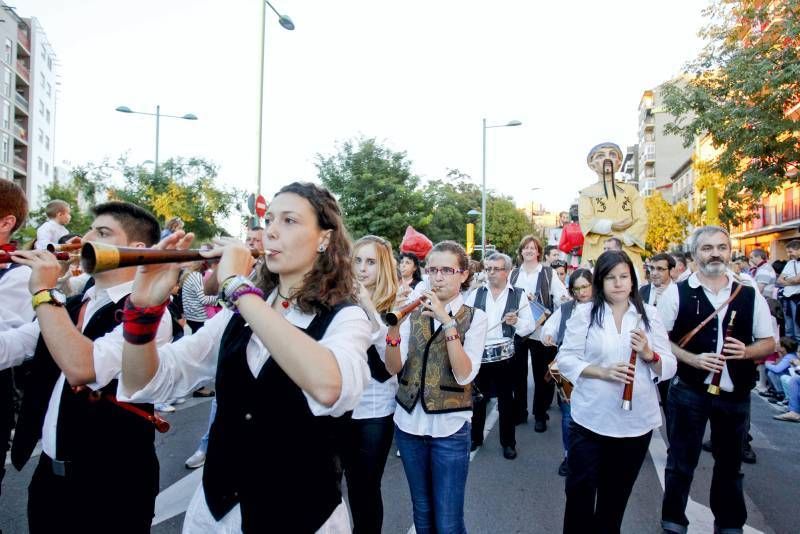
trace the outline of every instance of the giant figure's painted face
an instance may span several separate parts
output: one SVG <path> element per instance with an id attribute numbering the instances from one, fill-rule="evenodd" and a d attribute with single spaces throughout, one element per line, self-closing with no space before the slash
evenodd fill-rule
<path id="1" fill-rule="evenodd" d="M 610 160 L 612 169 L 611 174 L 618 172 L 621 167 L 622 161 L 622 153 L 619 147 L 613 143 L 603 143 L 593 148 L 587 157 L 587 164 L 592 170 L 600 176 L 604 175 L 604 161 Z"/>

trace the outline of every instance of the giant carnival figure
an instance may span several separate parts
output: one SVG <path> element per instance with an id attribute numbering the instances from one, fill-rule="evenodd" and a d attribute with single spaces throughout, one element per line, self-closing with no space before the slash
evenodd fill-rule
<path id="1" fill-rule="evenodd" d="M 629 255 L 636 269 L 639 281 L 643 280 L 643 264 L 641 256 L 645 251 L 645 241 L 648 223 L 643 201 L 635 187 L 627 183 L 620 183 L 615 180 L 615 174 L 621 167 L 623 155 L 618 145 L 610 142 L 604 142 L 592 148 L 587 157 L 587 164 L 598 176 L 598 182 L 580 191 L 579 198 L 579 223 L 584 236 L 582 261 L 590 260 L 595 261 L 606 248 L 615 248 L 614 244 L 621 244 L 621 249 Z"/>

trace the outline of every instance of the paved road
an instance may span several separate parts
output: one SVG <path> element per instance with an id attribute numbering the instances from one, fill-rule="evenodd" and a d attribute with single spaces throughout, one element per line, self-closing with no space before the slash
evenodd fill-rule
<path id="1" fill-rule="evenodd" d="M 469 475 L 466 502 L 466 519 L 468 530 L 475 533 L 515 533 L 560 532 L 564 505 L 563 480 L 556 472 L 561 456 L 559 412 L 554 406 L 548 431 L 542 434 L 534 433 L 531 423 L 517 428 L 519 458 L 511 462 L 502 457 L 497 435 L 496 412 L 489 416 L 489 423 L 493 425 L 482 448 L 474 453 Z M 754 395 L 752 413 L 753 446 L 758 454 L 758 464 L 744 466 L 748 511 L 748 532 L 795 534 L 800 532 L 800 514 L 796 505 L 800 500 L 800 425 L 780 422 L 772 419 L 776 409 Z M 193 451 L 205 427 L 209 405 L 207 400 L 192 399 L 169 417 L 174 430 L 157 438 L 157 450 L 161 465 L 161 488 L 153 534 L 179 533 L 186 504 L 200 480 L 201 471 L 188 472 L 182 464 Z M 658 433 L 651 443 L 650 452 L 635 486 L 623 524 L 623 532 L 642 533 L 660 533 L 658 526 L 662 493 L 663 465 L 667 452 L 663 437 Z M 402 534 L 412 532 L 411 508 L 408 489 L 400 460 L 392 449 L 383 480 L 385 511 L 384 532 Z M 30 464 L 19 474 L 11 467 L 6 477 L 0 502 L 0 529 L 5 533 L 23 533 L 27 531 L 25 516 L 26 490 L 33 468 Z M 710 532 L 712 518 L 707 504 L 712 465 L 711 454 L 703 453 L 696 475 L 689 509 L 693 523 L 692 532 Z"/>

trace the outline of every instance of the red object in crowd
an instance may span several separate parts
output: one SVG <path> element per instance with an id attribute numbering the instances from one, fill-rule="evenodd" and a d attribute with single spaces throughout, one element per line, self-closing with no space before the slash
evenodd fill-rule
<path id="1" fill-rule="evenodd" d="M 561 235 L 558 246 L 559 250 L 567 254 L 582 256 L 582 246 L 584 242 L 584 237 L 579 224 L 575 222 L 570 222 L 563 226 Z M 573 251 L 576 248 L 580 249 L 576 252 Z"/>
<path id="2" fill-rule="evenodd" d="M 424 260 L 427 255 L 433 247 L 432 241 L 425 235 L 417 231 L 412 226 L 408 225 L 406 229 L 403 239 L 400 245 L 400 251 L 415 254 L 420 261 Z"/>

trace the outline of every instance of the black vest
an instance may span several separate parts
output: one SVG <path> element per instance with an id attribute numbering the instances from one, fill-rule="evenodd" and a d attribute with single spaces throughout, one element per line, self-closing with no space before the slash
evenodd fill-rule
<path id="1" fill-rule="evenodd" d="M 229 321 L 221 340 L 216 380 L 217 415 L 211 427 L 203 480 L 206 502 L 213 516 L 220 521 L 238 502 L 241 506 L 243 532 L 279 532 L 312 533 L 319 529 L 341 502 L 341 497 L 336 466 L 333 434 L 336 426 L 336 418 L 313 416 L 302 391 L 279 366 L 274 358 L 269 358 L 260 371 L 258 377 L 253 377 L 246 360 L 246 347 L 253 332 L 239 314 Z M 345 302 L 324 313 L 318 313 L 304 332 L 313 339 L 321 340 L 334 316 L 343 308 L 352 305 Z"/>
<path id="2" fill-rule="evenodd" d="M 97 478 L 98 482 L 123 469 L 149 483 L 158 468 L 154 447 L 154 425 L 104 399 L 94 400 L 87 388 L 75 394 L 66 380 L 61 395 L 56 434 L 56 460 L 72 461 L 81 476 Z M 61 373 L 40 334 L 34 355 L 22 405 L 21 413 L 12 447 L 12 463 L 20 471 L 29 459 L 37 442 L 41 438 L 43 425 L 52 391 Z M 84 329 L 83 335 L 92 340 L 102 337 L 118 326 L 117 313 L 124 306 L 124 298 L 117 303 L 109 303 L 95 312 Z M 69 298 L 66 307 L 73 321 L 77 324 L 82 296 Z M 114 379 L 100 391 L 104 394 L 116 394 L 118 380 Z M 151 414 L 154 408 L 149 404 L 136 405 Z M 138 483 L 129 479 L 126 483 Z"/>
<path id="3" fill-rule="evenodd" d="M 702 286 L 693 289 L 686 280 L 678 283 L 679 303 L 678 313 L 673 327 L 669 335 L 671 341 L 676 343 L 713 312 L 714 308 L 706 296 Z M 730 315 L 733 310 L 737 312 L 733 329 L 733 336 L 747 345 L 753 344 L 752 330 L 754 314 L 755 290 L 751 287 L 743 286 L 739 294 L 728 306 L 722 325 L 726 330 L 730 319 Z M 754 385 L 756 378 L 756 367 L 753 360 L 728 360 L 726 364 L 734 386 L 733 396 L 746 399 Z M 718 321 L 715 317 L 691 339 L 684 349 L 694 354 L 717 352 Z M 678 360 L 677 375 L 681 381 L 698 388 L 702 388 L 709 373 L 691 366 Z M 731 289 L 732 293 L 739 284 L 734 282 Z"/>
<path id="4" fill-rule="evenodd" d="M 575 309 L 577 302 L 576 300 L 571 300 L 562 304 L 560 308 L 561 313 L 560 320 L 559 329 L 557 333 L 556 345 L 560 346 L 563 342 L 567 321 L 571 316 Z"/>
<path id="5" fill-rule="evenodd" d="M 512 312 L 516 312 L 523 292 L 522 288 L 512 288 L 508 289 L 507 299 L 505 308 L 503 312 L 503 316 Z M 484 286 L 477 289 L 474 305 L 474 307 L 485 311 L 485 304 L 488 292 L 488 288 Z M 502 331 L 504 336 L 510 339 L 514 339 L 515 327 L 502 322 Z"/>
<path id="6" fill-rule="evenodd" d="M 639 292 L 642 300 L 645 304 L 649 303 L 651 288 L 652 290 L 652 284 L 649 283 L 639 288 Z"/>
<path id="7" fill-rule="evenodd" d="M 542 268 L 538 277 L 535 292 L 536 299 L 549 310 L 552 312 L 554 309 L 554 304 L 550 292 L 550 288 L 552 283 L 553 271 L 551 267 L 542 264 Z M 522 267 L 515 267 L 510 274 L 510 282 L 512 286 L 515 285 Z"/>

